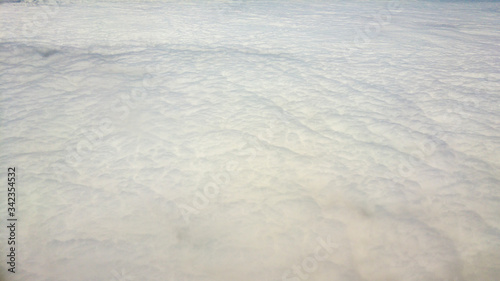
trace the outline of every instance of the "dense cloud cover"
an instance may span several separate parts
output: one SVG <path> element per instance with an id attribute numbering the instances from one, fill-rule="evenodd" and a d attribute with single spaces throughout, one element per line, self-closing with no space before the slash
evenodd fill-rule
<path id="1" fill-rule="evenodd" d="M 195 281 L 316 280 L 420 280 L 432 281 L 495 280 L 500 273 L 500 110 L 500 20 L 498 3 L 371 2 L 227 1 L 209 2 L 129 1 L 125 4 L 102 1 L 27 1 L 23 3 L 5 3 L 0 6 L 0 160 L 3 170 L 17 166 L 18 226 L 17 274 L 4 274 L 7 280 L 191 280 Z M 6 190 L 0 190 L 2 211 L 7 209 Z M 7 183 L 7 172 L 1 172 L 2 183 Z M 2 238 L 7 236 L 5 225 L 1 226 Z M 7 267 L 3 254 L 1 270 Z M 1 241 L 2 254 L 8 245 Z"/>

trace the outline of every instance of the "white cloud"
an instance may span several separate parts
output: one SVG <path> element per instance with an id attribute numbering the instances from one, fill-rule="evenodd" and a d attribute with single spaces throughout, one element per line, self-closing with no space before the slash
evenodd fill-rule
<path id="1" fill-rule="evenodd" d="M 498 275 L 500 246 L 498 189 L 500 118 L 499 114 L 498 21 L 492 14 L 489 3 L 452 5 L 416 2 L 250 2 L 178 3 L 173 1 L 87 2 L 48 1 L 29 5 L 6 2 L 0 10 L 0 91 L 1 95 L 0 158 L 4 168 L 15 164 L 19 169 L 19 273 L 14 277 L 23 280 L 320 280 L 492 280 Z M 325 257 L 316 255 L 320 239 L 330 239 L 336 248 Z M 447 7 L 445 16 L 435 5 Z M 195 210 L 185 216 L 186 206 Z"/>

